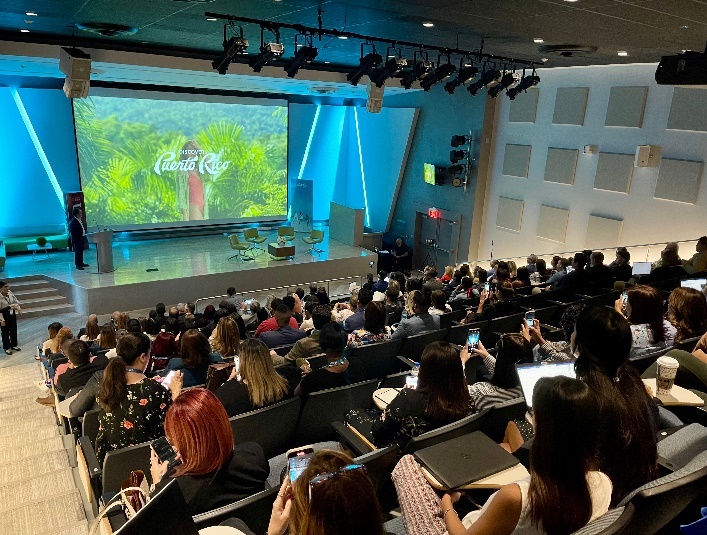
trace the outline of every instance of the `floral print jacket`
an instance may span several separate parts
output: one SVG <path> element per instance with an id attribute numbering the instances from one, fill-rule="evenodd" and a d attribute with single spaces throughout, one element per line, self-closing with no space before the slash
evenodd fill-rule
<path id="1" fill-rule="evenodd" d="M 171 393 L 159 383 L 151 379 L 146 378 L 141 381 L 127 386 L 127 392 L 126 399 L 122 400 L 118 408 L 111 412 L 101 408 L 99 416 L 99 430 L 96 440 L 96 451 L 99 462 L 102 464 L 106 454 L 111 451 L 146 442 L 164 436 L 164 421 L 166 412 L 171 403 Z"/>

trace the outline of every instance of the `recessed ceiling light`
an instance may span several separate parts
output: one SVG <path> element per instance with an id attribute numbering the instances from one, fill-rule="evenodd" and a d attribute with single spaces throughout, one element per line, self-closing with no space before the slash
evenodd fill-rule
<path id="1" fill-rule="evenodd" d="M 219 19 L 212 17 L 210 17 L 205 20 L 209 21 L 216 21 Z"/>
<path id="2" fill-rule="evenodd" d="M 428 28 L 433 27 L 434 27 L 434 23 L 427 21 L 422 23 L 423 26 Z"/>
<path id="3" fill-rule="evenodd" d="M 570 2 L 576 2 L 579 0 L 565 0 L 563 1 Z"/>
<path id="4" fill-rule="evenodd" d="M 27 29 L 21 29 L 20 32 L 23 33 L 28 33 L 31 31 Z"/>
<path id="5" fill-rule="evenodd" d="M 550 58 L 543 58 L 540 60 L 544 63 L 550 60 L 548 59 Z"/>
<path id="6" fill-rule="evenodd" d="M 617 54 L 618 56 L 625 57 L 629 55 L 628 52 L 624 51 L 618 51 Z"/>
<path id="7" fill-rule="evenodd" d="M 683 29 L 687 29 L 690 27 L 687 25 L 682 25 L 678 28 Z"/>
<path id="8" fill-rule="evenodd" d="M 28 11 L 27 13 L 26 11 L 26 16 L 38 16 L 37 13 L 32 11 Z"/>
<path id="9" fill-rule="evenodd" d="M 473 65 L 469 63 L 465 63 L 464 66 L 465 67 L 470 67 Z"/>
<path id="10" fill-rule="evenodd" d="M 323 62 L 326 64 L 330 64 L 332 62 L 328 61 Z"/>
<path id="11" fill-rule="evenodd" d="M 540 38 L 534 38 L 533 41 L 535 43 L 543 43 L 544 41 L 544 39 Z"/>
<path id="12" fill-rule="evenodd" d="M 341 35 L 339 36 L 338 37 L 338 38 L 344 40 L 348 39 L 348 37 L 346 36 Z"/>

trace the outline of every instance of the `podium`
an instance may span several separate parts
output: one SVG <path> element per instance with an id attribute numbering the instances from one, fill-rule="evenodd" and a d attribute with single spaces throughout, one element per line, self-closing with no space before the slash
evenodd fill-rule
<path id="1" fill-rule="evenodd" d="M 88 241 L 95 244 L 97 249 L 97 257 L 98 273 L 110 273 L 114 271 L 112 247 L 113 231 L 107 228 L 106 230 L 94 232 L 87 235 Z"/>

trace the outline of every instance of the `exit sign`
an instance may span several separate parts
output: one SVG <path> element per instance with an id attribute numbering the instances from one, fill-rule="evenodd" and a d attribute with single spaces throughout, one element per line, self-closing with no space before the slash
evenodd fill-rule
<path id="1" fill-rule="evenodd" d="M 428 211 L 428 217 L 435 219 L 440 219 L 441 217 L 441 210 L 434 208 L 429 208 Z"/>

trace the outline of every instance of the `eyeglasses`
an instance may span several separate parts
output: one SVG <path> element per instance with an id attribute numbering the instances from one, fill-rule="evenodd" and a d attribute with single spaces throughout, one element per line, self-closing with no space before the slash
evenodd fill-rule
<path id="1" fill-rule="evenodd" d="M 312 494 L 312 490 L 316 487 L 328 480 L 340 474 L 350 472 L 350 471 L 361 470 L 367 472 L 365 465 L 359 464 L 349 464 L 333 472 L 318 475 L 311 479 L 309 483 L 309 499 L 311 502 Z"/>

